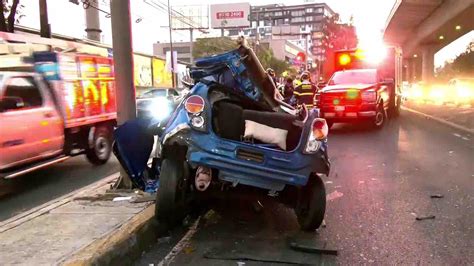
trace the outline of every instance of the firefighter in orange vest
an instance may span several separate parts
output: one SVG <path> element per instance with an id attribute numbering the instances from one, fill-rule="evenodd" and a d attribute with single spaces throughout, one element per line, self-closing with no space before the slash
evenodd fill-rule
<path id="1" fill-rule="evenodd" d="M 309 109 L 313 108 L 313 102 L 314 94 L 315 94 L 317 90 L 317 86 L 311 82 L 310 75 L 309 71 L 304 71 L 301 75 L 301 84 L 295 87 L 294 94 L 295 97 L 298 105 L 303 105 L 303 104 Z"/>

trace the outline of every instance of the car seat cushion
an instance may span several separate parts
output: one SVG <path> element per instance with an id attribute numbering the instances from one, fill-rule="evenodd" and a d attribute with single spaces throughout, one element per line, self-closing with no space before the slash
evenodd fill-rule
<path id="1" fill-rule="evenodd" d="M 253 138 L 258 140 L 264 143 L 270 144 L 274 144 L 283 150 L 286 150 L 286 141 L 288 130 L 277 128 L 272 127 L 253 121 L 249 120 L 245 120 L 245 129 L 244 138 Z"/>

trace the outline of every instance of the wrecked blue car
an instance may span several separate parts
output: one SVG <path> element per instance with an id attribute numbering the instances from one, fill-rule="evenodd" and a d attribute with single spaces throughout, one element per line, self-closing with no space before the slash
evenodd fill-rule
<path id="1" fill-rule="evenodd" d="M 159 187 L 157 192 L 156 217 L 161 222 L 173 223 L 184 217 L 190 203 L 198 196 L 225 190 L 227 194 L 242 187 L 260 191 L 283 202 L 294 209 L 302 230 L 314 230 L 320 226 L 325 215 L 326 197 L 324 183 L 321 178 L 321 174 L 328 175 L 330 167 L 327 152 L 327 139 L 328 128 L 325 120 L 320 118 L 318 110 L 295 109 L 283 102 L 271 78 L 267 74 L 251 49 L 242 43 L 238 49 L 222 54 L 196 60 L 189 73 L 195 82 L 189 93 L 177 107 L 160 136 L 159 156 L 161 160 L 160 168 Z"/>

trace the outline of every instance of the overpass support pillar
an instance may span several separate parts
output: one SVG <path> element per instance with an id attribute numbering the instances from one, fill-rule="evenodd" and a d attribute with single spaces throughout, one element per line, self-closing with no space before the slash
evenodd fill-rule
<path id="1" fill-rule="evenodd" d="M 410 59 L 405 59 L 404 65 L 406 65 L 406 81 L 410 83 L 414 81 L 415 71 L 416 71 L 415 67 L 415 63 L 413 59 L 409 58 Z"/>
<path id="2" fill-rule="evenodd" d="M 425 82 L 431 82 L 434 76 L 434 55 L 436 51 L 435 47 L 430 45 L 428 45 L 422 47 L 422 81 Z"/>

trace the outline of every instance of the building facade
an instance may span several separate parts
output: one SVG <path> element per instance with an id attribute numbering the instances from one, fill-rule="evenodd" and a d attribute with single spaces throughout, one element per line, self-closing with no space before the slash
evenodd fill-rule
<path id="1" fill-rule="evenodd" d="M 259 41 L 261 48 L 272 48 L 275 58 L 288 61 L 289 60 L 296 57 L 299 52 L 304 52 L 304 49 L 290 41 L 285 39 L 263 39 Z M 178 60 L 185 63 L 191 63 L 191 42 L 173 42 L 173 50 L 177 52 Z M 169 51 L 170 47 L 169 43 L 155 43 L 153 46 L 153 55 L 161 57 L 165 57 L 167 51 Z"/>
<path id="2" fill-rule="evenodd" d="M 249 37 L 262 39 L 281 39 L 290 40 L 297 45 L 305 49 L 308 44 L 308 49 L 317 58 L 324 54 L 324 49 L 322 39 L 324 36 L 323 29 L 326 18 L 334 16 L 336 14 L 326 3 L 310 3 L 306 4 L 289 6 L 277 4 L 258 6 L 252 6 L 251 9 L 250 19 L 251 27 L 247 29 L 229 29 L 229 35 L 232 36 L 242 34 Z"/>
<path id="3" fill-rule="evenodd" d="M 173 42 L 173 50 L 177 52 L 178 57 L 178 61 L 180 61 L 186 63 L 191 63 L 191 47 L 190 42 Z M 153 46 L 153 55 L 157 56 L 164 57 L 166 56 L 166 52 L 170 51 L 170 44 L 168 43 L 154 43 Z"/>

